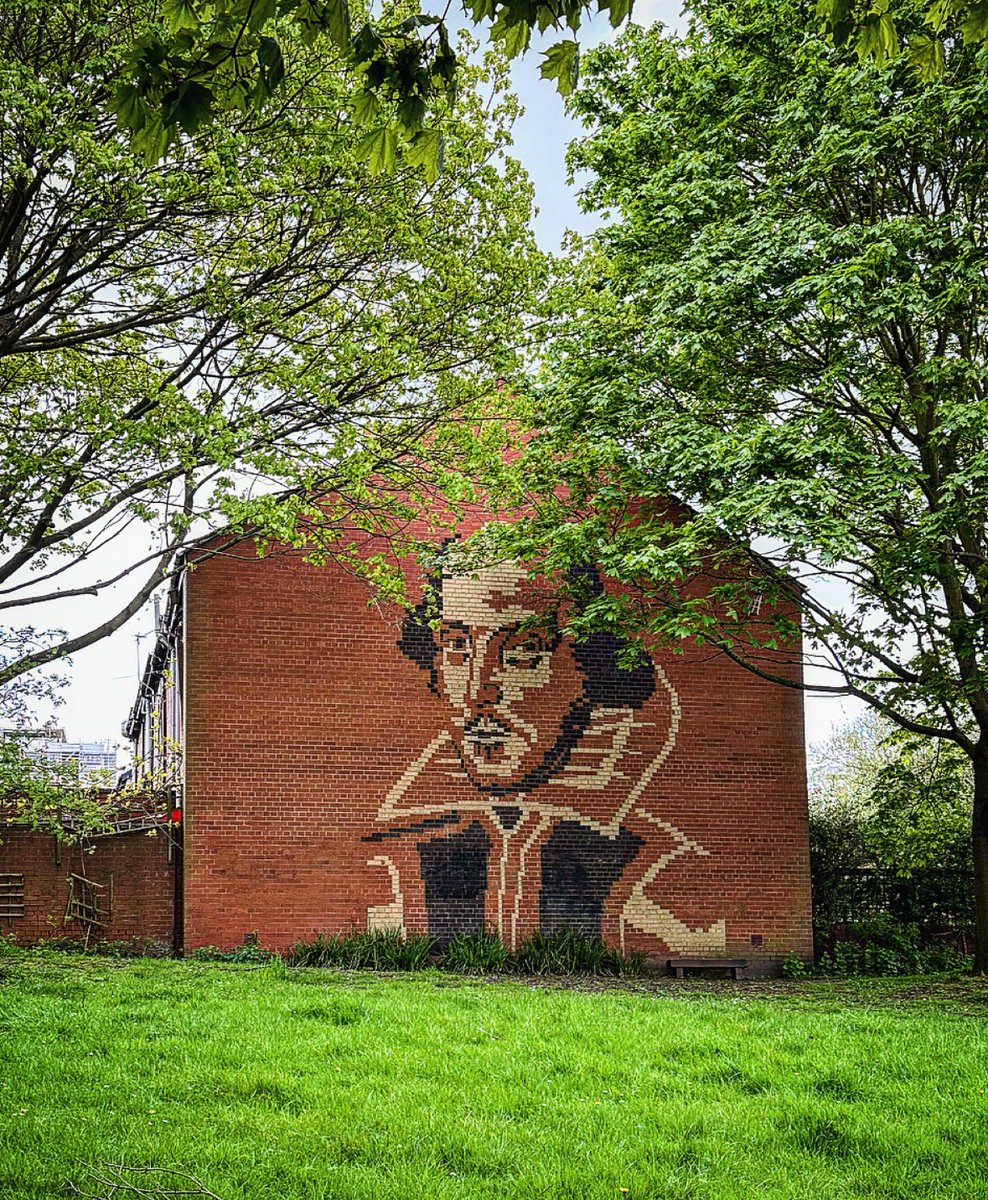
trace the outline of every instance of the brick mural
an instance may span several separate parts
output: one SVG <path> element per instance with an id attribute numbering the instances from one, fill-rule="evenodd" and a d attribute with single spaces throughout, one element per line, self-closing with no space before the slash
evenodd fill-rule
<path id="1" fill-rule="evenodd" d="M 623 670 L 618 658 L 627 645 L 610 633 L 598 633 L 582 644 L 534 623 L 545 619 L 546 601 L 521 567 L 512 564 L 466 576 L 443 574 L 404 621 L 398 647 L 428 675 L 428 686 L 442 701 L 446 724 L 401 775 L 378 811 L 379 827 L 365 838 L 382 848 L 370 864 L 388 869 L 394 899 L 368 913 L 369 926 L 403 925 L 406 901 L 427 914 L 428 931 L 442 942 L 454 932 L 496 928 L 509 946 L 516 947 L 520 930 L 539 928 L 548 935 L 569 927 L 597 939 L 606 931 L 623 945 L 627 926 L 654 935 L 675 951 L 724 951 L 724 919 L 694 929 L 649 893 L 649 885 L 680 855 L 707 853 L 700 845 L 648 807 L 648 785 L 674 748 L 680 716 L 679 698 L 662 669 L 650 661 Z M 431 628 L 433 606 L 440 624 Z"/>
<path id="2" fill-rule="evenodd" d="M 564 633 L 553 590 L 515 564 L 459 575 L 453 562 L 419 586 L 420 603 L 406 612 L 374 606 L 364 585 L 337 567 L 312 567 L 288 553 L 259 560 L 246 548 L 200 565 L 186 580 L 186 740 L 185 945 L 233 945 L 253 930 L 275 948 L 318 932 L 398 927 L 447 940 L 453 932 L 494 928 L 513 946 L 534 930 L 574 929 L 622 948 L 660 955 L 739 955 L 776 965 L 784 953 L 810 951 L 809 884 L 800 693 L 763 682 L 703 646 L 627 664 L 627 646 L 609 633 L 578 643 Z M 588 569 L 578 583 L 586 595 L 605 584 Z"/>

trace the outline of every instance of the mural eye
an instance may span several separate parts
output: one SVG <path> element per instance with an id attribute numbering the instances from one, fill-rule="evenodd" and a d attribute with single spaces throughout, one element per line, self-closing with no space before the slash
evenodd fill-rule
<path id="1" fill-rule="evenodd" d="M 443 652 L 444 660 L 448 666 L 457 667 L 465 665 L 470 661 L 470 644 L 468 639 L 465 635 L 458 633 L 445 634 L 443 640 Z"/>
<path id="2" fill-rule="evenodd" d="M 527 642 L 518 645 L 505 648 L 502 656 L 504 665 L 516 669 L 528 671 L 535 671 L 542 665 L 544 654 L 542 647 L 537 643 Z"/>

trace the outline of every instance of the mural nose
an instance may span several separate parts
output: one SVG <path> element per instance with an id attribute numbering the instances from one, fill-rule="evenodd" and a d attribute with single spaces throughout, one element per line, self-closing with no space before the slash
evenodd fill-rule
<path id="1" fill-rule="evenodd" d="M 500 683 L 491 672 L 487 672 L 477 681 L 474 697 L 476 706 L 481 709 L 497 703 L 502 699 Z"/>
<path id="2" fill-rule="evenodd" d="M 480 709 L 498 703 L 502 697 L 499 673 L 497 669 L 497 655 L 487 645 L 481 653 L 475 652 L 471 682 L 470 695 L 474 707 Z"/>

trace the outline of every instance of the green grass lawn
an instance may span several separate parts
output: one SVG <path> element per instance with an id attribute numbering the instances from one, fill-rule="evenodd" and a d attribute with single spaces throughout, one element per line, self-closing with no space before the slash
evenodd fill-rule
<path id="1" fill-rule="evenodd" d="M 129 1165 L 186 1166 L 224 1200 L 444 1197 L 709 1198 L 757 1197 L 955 1197 L 971 1200 L 988 1195 L 988 1022 L 969 1013 L 988 1010 L 983 993 L 958 984 L 964 1002 L 948 1010 L 927 999 L 891 1006 L 873 984 L 837 1001 L 825 984 L 800 985 L 791 996 L 749 998 L 743 988 L 716 995 L 569 990 L 474 982 L 428 973 L 400 979 L 173 962 L 114 963 L 103 960 L 11 955 L 0 964 L 0 1198 L 65 1197 L 71 1181 L 98 1194 L 83 1165 L 111 1159 Z"/>

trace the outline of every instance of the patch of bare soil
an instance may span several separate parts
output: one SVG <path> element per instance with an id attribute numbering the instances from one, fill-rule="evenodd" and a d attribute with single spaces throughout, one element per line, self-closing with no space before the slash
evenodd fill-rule
<path id="1" fill-rule="evenodd" d="M 479 977 L 476 982 L 509 983 L 545 990 L 564 990 L 591 993 L 618 992 L 667 998 L 714 997 L 729 999 L 774 999 L 817 1007 L 877 1007 L 904 1010 L 932 1008 L 962 1016 L 988 1018 L 988 977 L 906 978 L 809 979 L 797 980 L 769 978 L 735 980 L 698 975 L 684 979 L 655 974 L 636 977 L 621 977 L 578 975 L 566 976 L 526 976 L 512 975 Z M 434 981 L 437 987 L 464 986 L 466 979 L 460 977 Z"/>

